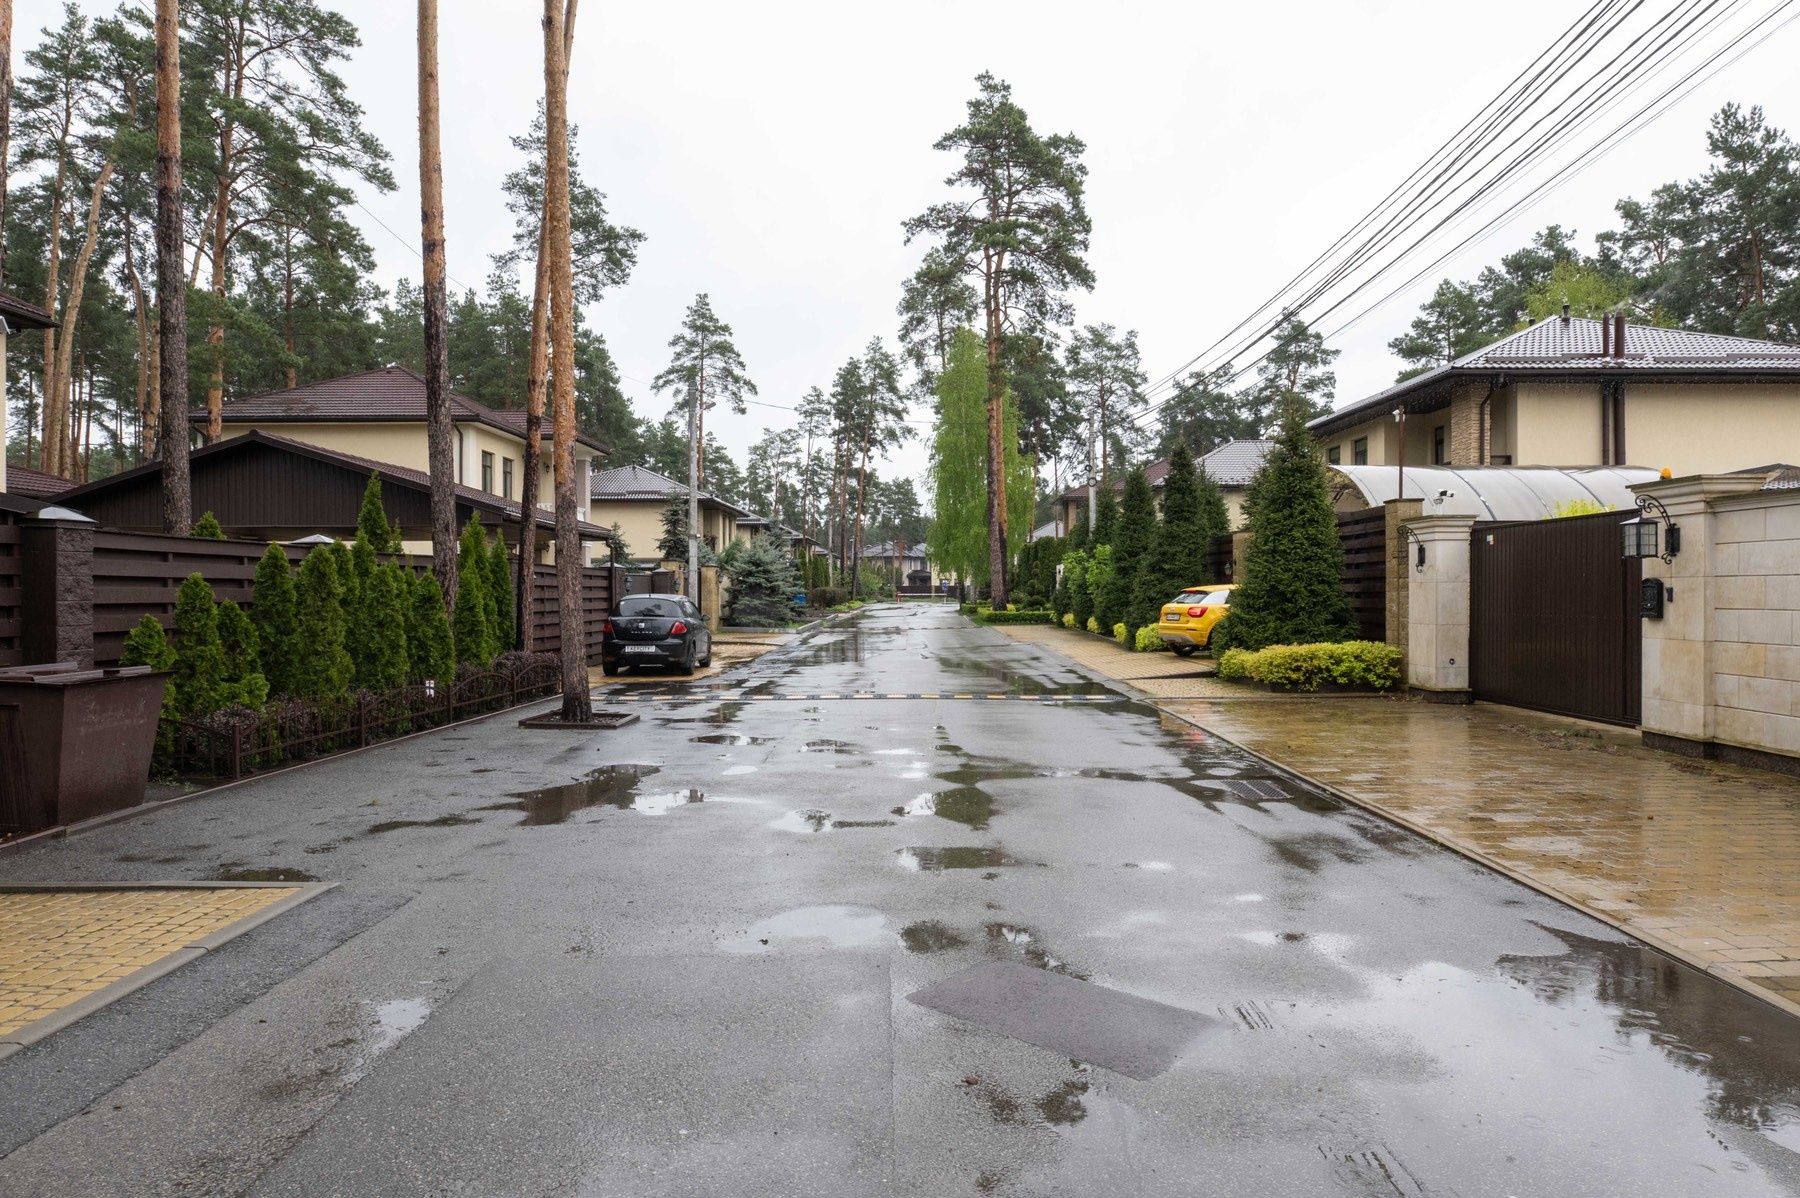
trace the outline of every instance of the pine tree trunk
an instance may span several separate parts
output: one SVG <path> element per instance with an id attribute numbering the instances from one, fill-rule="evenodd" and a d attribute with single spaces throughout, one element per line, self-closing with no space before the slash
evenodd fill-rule
<path id="1" fill-rule="evenodd" d="M 41 465 L 46 472 L 61 475 L 63 470 L 60 458 L 60 441 L 55 431 L 62 416 L 62 392 L 55 370 L 58 328 L 54 324 L 43 330 L 42 392 L 43 396 Z M 67 178 L 66 143 L 59 151 L 59 159 L 51 193 L 45 307 L 52 317 L 57 316 L 59 308 L 62 212 Z"/>
<path id="2" fill-rule="evenodd" d="M 520 560 L 515 607 L 519 617 L 519 647 L 529 650 L 534 598 L 534 574 L 537 551 L 537 514 L 541 472 L 541 433 L 548 362 L 548 314 L 549 264 L 545 232 L 547 217 L 541 210 L 532 308 L 529 358 L 526 385 L 526 411 L 521 502 Z"/>
<path id="3" fill-rule="evenodd" d="M 418 0 L 418 122 L 419 126 L 423 269 L 423 325 L 433 557 L 433 569 L 447 606 L 454 608 L 457 589 L 457 534 L 455 514 L 455 460 L 448 374 L 447 303 L 439 102 L 437 0 Z"/>
<path id="4" fill-rule="evenodd" d="M 581 723 L 591 717 L 582 598 L 574 445 L 573 296 L 567 112 L 567 25 L 573 18 L 576 0 L 567 0 L 567 14 L 562 9 L 563 0 L 545 0 L 544 33 L 546 102 L 546 224 L 550 261 L 550 324 L 555 371 L 552 378 L 553 448 L 556 541 L 563 698 L 562 719 Z"/>
<path id="5" fill-rule="evenodd" d="M 1004 443 L 1004 379 L 1000 362 L 1001 340 L 1001 314 L 998 292 L 998 263 L 988 277 L 987 328 L 988 508 L 990 585 L 992 602 L 996 610 L 1003 610 L 1008 602 L 1006 485 Z"/>
<path id="6" fill-rule="evenodd" d="M 149 332 L 149 309 L 141 278 L 136 266 L 133 225 L 128 210 L 124 222 L 123 257 L 126 280 L 132 297 L 136 351 L 134 397 L 138 421 L 140 461 L 153 453 L 154 436 L 149 405 L 151 377 L 156 365 L 151 350 L 153 342 Z"/>
<path id="7" fill-rule="evenodd" d="M 84 293 L 86 278 L 97 240 L 101 205 L 105 189 L 115 168 L 114 160 L 109 156 L 104 162 L 93 186 L 83 240 L 72 268 L 65 322 L 73 328 L 78 317 Z M 56 376 L 59 380 L 71 376 L 74 336 L 63 337 L 59 346 Z M 73 442 L 59 457 L 73 469 Z"/>
<path id="8" fill-rule="evenodd" d="M 10 133 L 11 97 L 13 80 L 11 64 L 11 44 L 13 20 L 13 0 L 0 0 L 0 230 L 4 230 L 8 197 L 8 171 L 4 165 L 10 163 Z M 4 289 L 6 268 L 5 239 L 0 235 L 0 289 Z"/>
<path id="9" fill-rule="evenodd" d="M 224 373 L 225 335 L 223 320 L 227 283 L 226 262 L 229 240 L 229 169 L 233 143 L 233 128 L 227 124 L 220 138 L 220 171 L 216 182 L 215 213 L 212 235 L 211 266 L 211 290 L 215 307 L 206 340 L 210 362 L 210 371 L 206 400 L 207 421 L 206 436 L 209 443 L 218 439 L 222 431 L 222 400 Z"/>
<path id="10" fill-rule="evenodd" d="M 186 534 L 192 526 L 188 434 L 186 297 L 182 200 L 178 0 L 155 0 L 157 123 L 156 216 L 159 370 L 160 375 L 163 532 L 173 535 Z"/>

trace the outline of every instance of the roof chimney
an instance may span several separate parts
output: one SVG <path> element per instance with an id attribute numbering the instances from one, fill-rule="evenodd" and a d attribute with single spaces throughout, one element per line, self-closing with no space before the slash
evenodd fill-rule
<path id="1" fill-rule="evenodd" d="M 1611 338 L 1613 326 L 1611 314 L 1603 314 L 1600 322 L 1601 328 L 1601 346 L 1600 355 L 1603 359 L 1612 357 Z"/>
<path id="2" fill-rule="evenodd" d="M 1626 356 L 1625 351 L 1626 327 L 1627 318 L 1625 313 L 1621 312 L 1616 314 L 1612 319 L 1616 322 L 1612 343 L 1612 351 L 1615 358 L 1622 359 Z"/>
<path id="3" fill-rule="evenodd" d="M 1571 305 L 1567 302 L 1563 302 L 1561 312 L 1561 320 L 1564 325 L 1570 324 L 1571 309 Z"/>

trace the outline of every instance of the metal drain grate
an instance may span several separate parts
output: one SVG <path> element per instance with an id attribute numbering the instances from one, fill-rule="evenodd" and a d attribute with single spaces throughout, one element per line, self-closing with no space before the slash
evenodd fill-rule
<path id="1" fill-rule="evenodd" d="M 1280 801 L 1291 797 L 1286 788 L 1276 781 L 1261 779 L 1230 779 L 1210 782 L 1207 784 L 1240 798 L 1261 801 Z"/>

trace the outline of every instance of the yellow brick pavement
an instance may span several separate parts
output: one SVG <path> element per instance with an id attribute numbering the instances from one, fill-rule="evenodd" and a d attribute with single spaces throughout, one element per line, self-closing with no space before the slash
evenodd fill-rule
<path id="1" fill-rule="evenodd" d="M 125 977 L 167 955 L 295 893 L 295 887 L 246 888 L 54 890 L 0 892 L 0 1036 L 13 1032 Z"/>

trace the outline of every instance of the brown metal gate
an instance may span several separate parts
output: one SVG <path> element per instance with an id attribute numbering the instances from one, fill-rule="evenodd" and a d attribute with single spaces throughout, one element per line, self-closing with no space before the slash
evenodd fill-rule
<path id="1" fill-rule="evenodd" d="M 1596 515 L 1520 523 L 1477 524 L 1471 532 L 1471 688 L 1475 698 L 1612 723 L 1634 725 L 1640 720 L 1640 623 L 1636 608 L 1641 562 L 1622 557 L 1619 525 L 1629 515 L 1612 511 Z"/>

